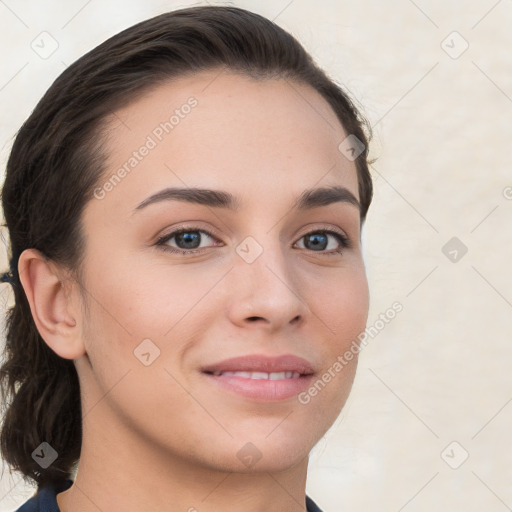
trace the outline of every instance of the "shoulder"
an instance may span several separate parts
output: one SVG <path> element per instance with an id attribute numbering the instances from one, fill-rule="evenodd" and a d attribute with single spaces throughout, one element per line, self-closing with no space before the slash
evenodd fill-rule
<path id="1" fill-rule="evenodd" d="M 73 484 L 73 480 L 67 479 L 64 481 L 52 484 L 48 484 L 39 488 L 35 494 L 18 508 L 15 512 L 60 512 L 56 498 L 57 494 L 66 490 Z"/>
<path id="2" fill-rule="evenodd" d="M 306 504 L 307 512 L 323 512 L 309 496 L 306 496 Z"/>

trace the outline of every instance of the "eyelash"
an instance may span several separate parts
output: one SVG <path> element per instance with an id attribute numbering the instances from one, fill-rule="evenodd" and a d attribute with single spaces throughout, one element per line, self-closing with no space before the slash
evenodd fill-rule
<path id="1" fill-rule="evenodd" d="M 184 255 L 191 254 L 197 254 L 208 248 L 188 250 L 180 249 L 164 245 L 170 240 L 176 236 L 185 232 L 199 232 L 205 234 L 213 239 L 217 240 L 216 237 L 209 232 L 196 226 L 185 227 L 182 227 L 168 234 L 161 236 L 154 245 L 161 246 L 163 250 L 176 254 Z M 330 234 L 336 238 L 340 244 L 340 248 L 338 249 L 327 252 L 309 250 L 312 252 L 317 252 L 326 256 L 334 256 L 342 254 L 347 249 L 349 249 L 353 246 L 351 240 L 345 235 L 340 232 L 328 229 L 319 229 L 308 232 L 301 236 L 299 240 L 307 236 L 320 233 Z"/>

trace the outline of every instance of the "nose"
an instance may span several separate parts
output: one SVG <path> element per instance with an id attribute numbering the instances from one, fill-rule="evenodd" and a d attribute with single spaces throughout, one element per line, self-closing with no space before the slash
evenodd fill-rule
<path id="1" fill-rule="evenodd" d="M 254 241 L 249 240 L 246 245 L 242 244 L 237 249 L 237 254 L 234 259 L 235 266 L 228 276 L 228 301 L 227 309 L 230 320 L 235 324 L 246 328 L 252 325 L 256 328 L 262 327 L 272 332 L 289 325 L 298 325 L 306 319 L 309 308 L 303 296 L 304 290 L 298 275 L 293 272 L 293 267 L 283 252 L 279 243 L 258 248 Z"/>

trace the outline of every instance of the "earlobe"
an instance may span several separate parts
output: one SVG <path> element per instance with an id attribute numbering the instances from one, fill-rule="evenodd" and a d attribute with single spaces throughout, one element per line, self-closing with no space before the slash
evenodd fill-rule
<path id="1" fill-rule="evenodd" d="M 76 359 L 82 357 L 85 353 L 85 346 L 81 337 L 80 322 L 80 310 L 76 305 L 76 301 L 62 277 L 64 273 L 60 271 L 56 264 L 49 260 L 39 251 L 35 249 L 27 249 L 20 255 L 18 269 L 20 280 L 28 300 L 33 318 L 38 331 L 49 347 L 59 356 L 68 359 Z"/>

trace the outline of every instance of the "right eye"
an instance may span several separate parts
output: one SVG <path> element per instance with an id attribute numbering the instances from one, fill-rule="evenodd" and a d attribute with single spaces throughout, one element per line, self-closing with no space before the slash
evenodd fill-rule
<path id="1" fill-rule="evenodd" d="M 187 254 L 196 254 L 200 252 L 204 249 L 199 247 L 202 238 L 201 234 L 205 235 L 210 238 L 217 240 L 212 234 L 204 230 L 194 226 L 189 227 L 182 227 L 174 231 L 159 238 L 155 244 L 155 245 L 162 246 L 163 250 L 178 254 L 186 255 Z M 181 245 L 184 247 L 177 247 L 169 246 L 168 242 L 175 238 L 176 245 Z"/>

